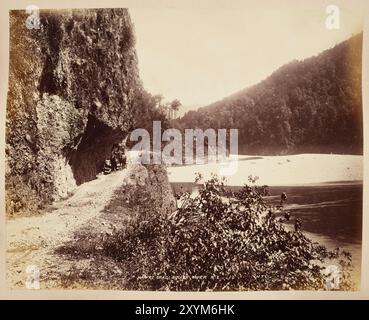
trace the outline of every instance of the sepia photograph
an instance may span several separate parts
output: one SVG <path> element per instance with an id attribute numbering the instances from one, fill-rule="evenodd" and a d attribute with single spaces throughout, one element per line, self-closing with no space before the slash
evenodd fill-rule
<path id="1" fill-rule="evenodd" d="M 75 8 L 41 7 L 36 3 L 8 11 L 9 38 L 5 126 L 5 238 L 6 288 L 13 290 L 97 290 L 194 292 L 325 291 L 356 292 L 362 289 L 364 145 L 363 84 L 364 14 L 348 2 L 335 2 L 262 1 L 246 7 L 228 6 L 131 6 L 96 8 Z"/>

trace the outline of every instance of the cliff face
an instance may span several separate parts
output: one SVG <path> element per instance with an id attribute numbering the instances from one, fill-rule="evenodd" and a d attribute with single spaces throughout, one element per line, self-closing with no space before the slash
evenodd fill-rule
<path id="1" fill-rule="evenodd" d="M 110 153 L 112 145 L 122 139 L 132 127 L 132 111 L 135 92 L 141 86 L 138 74 L 136 53 L 134 47 L 134 37 L 133 28 L 127 9 L 92 9 L 90 10 L 40 10 L 41 29 L 27 29 L 25 22 L 28 15 L 23 11 L 10 11 L 10 56 L 6 132 L 6 173 L 7 211 L 11 214 L 18 211 L 31 211 L 44 204 L 68 195 L 76 185 L 94 178 Z"/>

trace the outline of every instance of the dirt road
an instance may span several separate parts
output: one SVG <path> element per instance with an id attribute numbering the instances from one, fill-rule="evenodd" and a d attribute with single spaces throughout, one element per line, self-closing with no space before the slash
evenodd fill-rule
<path id="1" fill-rule="evenodd" d="M 98 179 L 85 183 L 77 188 L 72 196 L 66 200 L 55 203 L 52 208 L 37 216 L 27 217 L 22 217 L 9 220 L 6 224 L 7 240 L 7 250 L 6 254 L 7 262 L 7 280 L 9 288 L 25 288 L 26 275 L 26 270 L 27 266 L 34 265 L 40 270 L 40 276 L 41 280 L 47 279 L 46 275 L 50 274 L 53 269 L 63 270 L 64 263 L 68 269 L 68 262 L 63 260 L 60 256 L 55 254 L 55 249 L 65 243 L 73 239 L 73 234 L 80 228 L 88 228 L 89 224 L 93 224 L 112 197 L 115 190 L 127 183 L 128 169 L 127 169 L 105 176 L 99 176 Z M 51 287 L 52 278 L 48 278 L 46 282 L 41 281 L 41 288 Z"/>

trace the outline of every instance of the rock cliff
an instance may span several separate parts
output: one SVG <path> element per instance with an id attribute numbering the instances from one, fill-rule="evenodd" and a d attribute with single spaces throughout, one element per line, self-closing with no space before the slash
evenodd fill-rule
<path id="1" fill-rule="evenodd" d="M 132 127 L 132 111 L 135 92 L 142 87 L 139 79 L 133 27 L 127 9 L 91 9 L 87 10 L 40 10 L 40 29 L 26 29 L 27 12 L 21 11 L 10 11 L 10 46 L 9 85 L 7 105 L 6 140 L 6 170 L 7 212 L 11 214 L 21 211 L 33 211 L 54 200 L 68 196 L 78 184 L 94 179 L 111 151 L 112 145 L 124 138 Z"/>

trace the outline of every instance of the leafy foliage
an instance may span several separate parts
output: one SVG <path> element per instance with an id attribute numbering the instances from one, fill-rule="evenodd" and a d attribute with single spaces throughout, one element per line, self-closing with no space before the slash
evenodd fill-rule
<path id="1" fill-rule="evenodd" d="M 343 290 L 351 288 L 348 272 L 350 265 L 350 254 L 338 251 L 332 252 L 308 239 L 301 231 L 288 231 L 280 219 L 276 218 L 272 208 L 265 202 L 263 197 L 267 192 L 267 187 L 246 186 L 237 193 L 229 193 L 225 188 L 224 181 L 215 176 L 205 182 L 198 195 L 194 196 L 186 192 L 178 196 L 178 209 L 170 214 L 161 215 L 154 211 L 129 226 L 126 230 L 116 234 L 106 241 L 104 245 L 105 253 L 124 264 L 124 269 L 128 271 L 128 289 L 161 290 L 250 290 L 325 289 L 326 277 L 323 272 L 326 260 L 339 260 L 342 270 L 342 280 L 340 286 Z M 151 207 L 149 202 L 146 207 Z"/>

